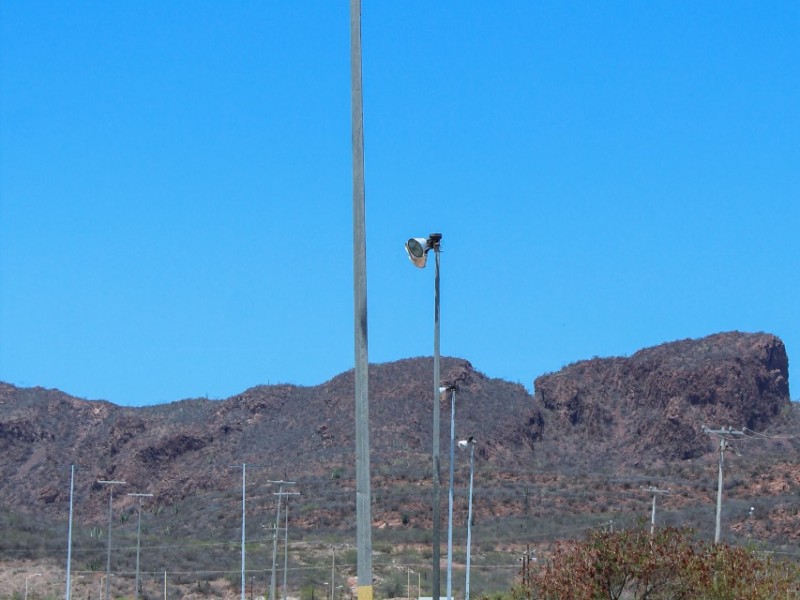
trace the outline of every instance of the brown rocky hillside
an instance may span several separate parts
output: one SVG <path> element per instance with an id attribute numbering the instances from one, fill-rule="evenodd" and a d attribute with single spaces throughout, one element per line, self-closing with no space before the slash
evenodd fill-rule
<path id="1" fill-rule="evenodd" d="M 702 425 L 762 431 L 776 425 L 789 406 L 788 359 L 783 343 L 776 336 L 760 334 L 723 333 L 696 340 L 684 340 L 641 350 L 629 358 L 593 359 L 570 365 L 557 373 L 541 376 L 535 380 L 535 403 L 546 417 L 542 435 L 548 437 L 579 432 L 590 442 L 595 454 L 612 452 L 619 461 L 636 464 L 644 457 L 670 461 L 700 457 L 710 450 L 709 438 L 701 430 Z"/>
<path id="2" fill-rule="evenodd" d="M 457 384 L 457 437 L 477 436 L 475 522 L 487 527 L 484 537 L 561 535 L 565 524 L 590 523 L 617 514 L 616 519 L 648 517 L 649 499 L 640 489 L 648 485 L 669 486 L 676 493 L 664 501 L 664 519 L 707 527 L 715 490 L 716 440 L 702 432 L 700 426 L 744 428 L 759 441 L 741 440 L 742 457 L 731 460 L 729 530 L 743 529 L 736 503 L 763 502 L 759 517 L 764 537 L 781 544 L 797 538 L 800 522 L 797 512 L 798 475 L 797 408 L 789 401 L 788 360 L 782 341 L 773 335 L 731 332 L 644 349 L 630 357 L 586 360 L 537 378 L 533 397 L 522 386 L 484 376 L 463 359 L 443 358 L 442 382 Z M 74 398 L 58 391 L 0 384 L 0 504 L 6 513 L 62 523 L 67 516 L 69 464 L 79 464 L 75 488 L 75 519 L 86 527 L 105 522 L 108 490 L 95 482 L 99 479 L 125 480 L 128 486 L 119 491 L 118 510 L 131 512 L 135 503 L 124 492 L 153 492 L 150 508 L 169 535 L 215 536 L 236 527 L 241 462 L 253 465 L 253 484 L 263 506 L 272 508 L 274 500 L 266 479 L 293 479 L 303 495 L 292 517 L 298 527 L 351 528 L 354 524 L 354 394 L 352 370 L 318 386 L 262 385 L 225 400 L 191 399 L 158 406 L 135 408 Z M 375 527 L 425 531 L 430 525 L 432 366 L 430 357 L 370 365 L 371 456 Z M 443 484 L 448 468 L 449 404 L 443 401 L 441 425 Z M 466 458 L 457 455 L 456 488 L 466 486 Z M 458 500 L 457 517 L 464 519 L 464 500 Z M 167 518 L 179 514 L 183 530 Z"/>

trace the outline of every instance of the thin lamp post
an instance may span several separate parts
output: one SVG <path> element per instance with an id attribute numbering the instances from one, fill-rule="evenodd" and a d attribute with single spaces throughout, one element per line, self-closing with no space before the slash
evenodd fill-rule
<path id="1" fill-rule="evenodd" d="M 241 600 L 245 600 L 245 575 L 246 553 L 246 505 L 245 501 L 246 479 L 246 463 L 242 463 L 241 467 L 242 471 L 242 496 L 241 500 L 242 506 L 241 542 Z"/>
<path id="2" fill-rule="evenodd" d="M 139 596 L 140 552 L 141 517 L 142 502 L 144 497 L 153 497 L 153 493 L 129 493 L 126 495 L 138 498 L 138 510 L 137 533 L 136 560 L 135 591 L 135 600 L 138 600 Z"/>
<path id="3" fill-rule="evenodd" d="M 428 238 L 411 238 L 406 242 L 405 247 L 409 257 L 413 264 L 420 268 L 424 268 L 429 250 L 433 250 L 435 257 L 434 312 L 433 370 L 434 374 L 433 388 L 434 392 L 433 417 L 433 442 L 432 447 L 433 469 L 433 508 L 432 573 L 432 600 L 440 600 L 440 542 L 441 534 L 440 509 L 440 404 L 440 255 L 441 233 L 431 233 Z"/>
<path id="4" fill-rule="evenodd" d="M 246 553 L 246 505 L 245 501 L 246 471 L 246 463 L 242 463 L 242 514 L 241 537 L 241 600 L 244 600 L 245 596 L 245 575 Z"/>
<path id="5" fill-rule="evenodd" d="M 128 482 L 115 480 L 98 480 L 99 485 L 100 484 L 109 486 L 109 519 L 107 541 L 107 564 L 106 575 L 105 594 L 106 600 L 109 600 L 110 592 L 110 574 L 111 552 L 111 540 L 112 518 L 113 492 L 113 487 L 116 485 L 124 485 Z"/>
<path id="6" fill-rule="evenodd" d="M 472 509 L 473 484 L 474 474 L 474 448 L 476 443 L 475 438 L 471 436 L 466 440 L 462 440 L 458 442 L 460 449 L 465 449 L 469 446 L 470 454 L 469 498 L 468 503 L 467 538 L 466 557 L 466 567 L 465 590 L 464 600 L 469 600 L 470 586 L 469 588 L 470 578 L 471 550 L 471 531 Z"/>
<path id="7" fill-rule="evenodd" d="M 453 535 L 453 498 L 454 476 L 455 436 L 455 418 L 456 386 L 452 386 L 445 388 L 440 388 L 440 395 L 451 390 L 451 408 L 450 431 L 449 477 L 448 512 L 447 573 L 447 599 L 452 600 L 452 557 Z"/>
<path id="8" fill-rule="evenodd" d="M 242 463 L 242 465 L 228 465 L 232 468 L 238 468 L 241 466 L 242 478 L 242 492 L 241 496 L 242 512 L 241 537 L 241 600 L 245 600 L 246 581 L 245 576 L 246 554 L 246 520 L 245 516 L 246 512 L 245 494 L 246 486 L 246 472 L 247 466 L 254 467 L 263 467 L 264 465 Z"/>
<path id="9" fill-rule="evenodd" d="M 67 562 L 66 567 L 66 584 L 65 599 L 70 600 L 71 594 L 71 562 L 72 540 L 73 501 L 75 464 L 71 464 L 70 475 L 69 513 L 68 534 Z"/>

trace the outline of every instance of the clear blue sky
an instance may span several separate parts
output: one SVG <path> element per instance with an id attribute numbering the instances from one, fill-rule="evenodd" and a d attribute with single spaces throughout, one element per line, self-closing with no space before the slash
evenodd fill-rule
<path id="1" fill-rule="evenodd" d="M 485 374 L 531 385 L 535 377 L 580 359 L 631 354 L 643 346 L 730 330 L 773 332 L 785 341 L 792 365 L 800 362 L 800 2 L 393 2 L 364 0 L 363 43 L 370 362 L 432 355 L 433 269 L 417 270 L 407 260 L 402 243 L 409 237 L 442 231 L 442 354 L 467 358 Z M 319 384 L 353 366 L 352 217 L 349 12 L 348 1 L 236 2 L 68 2 L 8 0 L 0 4 L 0 382 L 58 388 L 80 397 L 138 406 L 200 396 L 224 398 L 259 383 Z M 800 371 L 793 367 L 791 385 L 800 387 Z"/>

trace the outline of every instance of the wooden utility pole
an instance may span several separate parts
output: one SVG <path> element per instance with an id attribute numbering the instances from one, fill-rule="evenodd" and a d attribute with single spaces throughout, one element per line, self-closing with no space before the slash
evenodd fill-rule
<path id="1" fill-rule="evenodd" d="M 718 544 L 720 539 L 721 527 L 722 494 L 723 486 L 723 473 L 724 453 L 726 449 L 730 448 L 730 440 L 736 436 L 743 436 L 745 432 L 738 430 L 734 430 L 730 427 L 717 429 L 711 429 L 703 425 L 702 429 L 705 434 L 717 436 L 719 440 L 718 486 L 714 543 Z"/>
<path id="2" fill-rule="evenodd" d="M 650 488 L 642 488 L 644 489 L 653 495 L 652 499 L 651 520 L 651 526 L 650 533 L 652 537 L 654 534 L 655 523 L 656 505 L 656 498 L 658 494 L 665 495 L 670 495 L 670 490 L 662 490 L 652 486 L 648 487 Z"/>

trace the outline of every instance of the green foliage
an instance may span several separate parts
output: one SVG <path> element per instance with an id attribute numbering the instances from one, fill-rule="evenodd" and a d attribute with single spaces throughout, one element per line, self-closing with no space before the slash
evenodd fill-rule
<path id="1" fill-rule="evenodd" d="M 796 597 L 800 592 L 800 571 L 798 565 L 761 557 L 745 549 L 694 541 L 686 530 L 667 528 L 657 530 L 652 537 L 646 529 L 637 528 L 619 532 L 595 531 L 583 542 L 563 542 L 558 544 L 551 560 L 542 568 L 523 574 L 523 582 L 513 590 L 514 599 L 559 600 L 605 599 L 614 600 L 765 600 Z"/>

